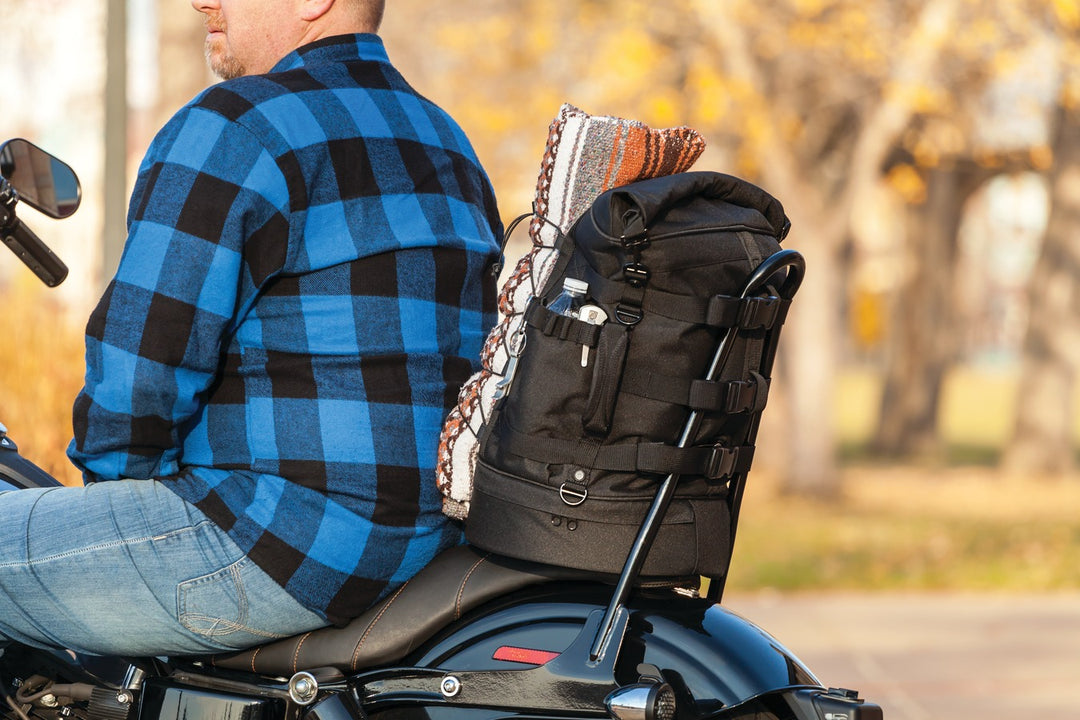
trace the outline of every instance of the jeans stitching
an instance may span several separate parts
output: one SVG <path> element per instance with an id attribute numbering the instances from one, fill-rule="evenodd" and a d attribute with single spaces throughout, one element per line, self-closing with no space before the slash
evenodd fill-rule
<path id="1" fill-rule="evenodd" d="M 289 636 L 261 630 L 235 622 L 216 617 L 198 613 L 183 613 L 180 619 L 183 626 L 190 631 L 201 636 L 210 638 L 224 636 L 239 632 L 243 632 L 270 639 L 277 639 Z M 211 627 L 205 630 L 195 627 L 191 624 L 198 621 L 213 623 Z"/>
<path id="2" fill-rule="evenodd" d="M 241 568 L 251 562 L 249 558 L 243 557 L 225 568 L 181 583 L 178 611 L 178 619 L 182 626 L 194 634 L 208 638 L 217 638 L 240 632 L 245 632 L 258 637 L 270 639 L 280 639 L 288 635 L 257 629 L 247 624 L 250 607 L 245 586 L 242 580 Z M 190 590 L 206 585 L 220 582 L 226 576 L 231 579 L 236 592 L 237 614 L 236 620 L 230 620 L 217 616 L 186 610 Z M 209 624 L 209 627 L 198 627 L 199 622 Z"/>
<path id="3" fill-rule="evenodd" d="M 73 557 L 92 552 L 118 547 L 127 546 L 163 540 L 185 533 L 196 531 L 209 524 L 209 521 L 200 521 L 198 524 L 170 531 L 159 535 L 130 538 L 78 548 L 66 552 L 58 553 L 21 561 L 0 562 L 0 568 L 31 567 L 35 565 L 61 559 Z"/>

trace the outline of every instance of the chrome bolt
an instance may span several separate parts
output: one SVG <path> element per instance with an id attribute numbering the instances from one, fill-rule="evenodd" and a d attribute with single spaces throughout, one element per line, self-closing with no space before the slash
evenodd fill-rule
<path id="1" fill-rule="evenodd" d="M 447 676 L 441 681 L 440 689 L 444 697 L 449 698 L 456 696 L 461 691 L 461 683 L 458 678 L 451 676 Z"/>
<path id="2" fill-rule="evenodd" d="M 289 682 L 288 687 L 289 694 L 292 700 L 298 704 L 303 706 L 311 704 L 316 698 L 319 688 L 316 678 L 307 672 L 299 672 L 292 676 Z"/>

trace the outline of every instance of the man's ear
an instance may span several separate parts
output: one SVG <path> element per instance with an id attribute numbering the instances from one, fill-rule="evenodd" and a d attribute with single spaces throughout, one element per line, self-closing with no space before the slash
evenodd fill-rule
<path id="1" fill-rule="evenodd" d="M 333 6 L 336 0 L 300 0 L 300 18 L 308 22 L 316 20 L 326 14 Z"/>

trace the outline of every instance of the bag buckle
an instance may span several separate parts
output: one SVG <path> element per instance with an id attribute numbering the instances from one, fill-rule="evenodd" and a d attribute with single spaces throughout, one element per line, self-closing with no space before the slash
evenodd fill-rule
<path id="1" fill-rule="evenodd" d="M 741 413 L 750 410 L 754 405 L 757 387 L 753 381 L 733 381 L 728 384 L 724 405 L 723 412 L 732 415 Z"/>
<path id="2" fill-rule="evenodd" d="M 729 478 L 734 474 L 735 467 L 738 456 L 738 449 L 718 445 L 713 447 L 712 451 L 705 465 L 705 470 L 704 475 L 707 479 L 714 480 Z"/>
<path id="3" fill-rule="evenodd" d="M 642 287 L 649 281 L 651 274 L 646 266 L 638 262 L 633 262 L 624 264 L 622 269 L 624 277 L 630 286 L 636 288 Z"/>
<path id="4" fill-rule="evenodd" d="M 739 314 L 738 327 L 748 330 L 771 328 L 777 320 L 782 303 L 781 298 L 773 296 L 746 298 Z"/>

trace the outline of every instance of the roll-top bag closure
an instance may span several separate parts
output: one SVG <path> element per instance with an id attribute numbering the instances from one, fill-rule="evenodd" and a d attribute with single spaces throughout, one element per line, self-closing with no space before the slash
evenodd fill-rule
<path id="1" fill-rule="evenodd" d="M 657 218 L 665 216 L 689 197 L 701 197 L 755 210 L 764 218 L 777 242 L 782 241 L 790 229 L 790 223 L 780 202 L 762 189 L 741 179 L 721 173 L 703 171 L 683 173 L 629 186 L 625 189 L 611 192 L 607 206 L 603 203 L 594 204 L 591 211 L 595 216 L 594 223 L 599 228 L 610 228 L 616 237 L 638 238 L 655 224 Z"/>

